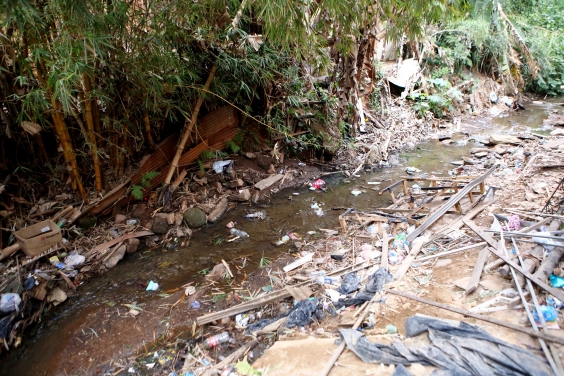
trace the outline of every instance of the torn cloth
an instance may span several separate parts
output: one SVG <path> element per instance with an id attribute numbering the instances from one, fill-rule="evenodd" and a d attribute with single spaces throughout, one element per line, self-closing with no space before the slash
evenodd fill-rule
<path id="1" fill-rule="evenodd" d="M 347 329 L 341 330 L 344 339 L 350 349 L 365 362 L 372 363 L 397 364 L 408 365 L 415 362 L 427 365 L 432 365 L 444 370 L 442 374 L 451 375 L 478 375 L 482 376 L 511 375 L 529 375 L 548 376 L 552 374 L 547 363 L 541 358 L 526 350 L 498 339 L 476 326 L 461 322 L 457 325 L 438 319 L 420 316 L 412 316 L 406 320 L 405 326 L 406 334 L 408 338 L 427 332 L 431 344 L 407 344 L 400 341 L 387 345 L 371 342 L 358 331 Z"/>

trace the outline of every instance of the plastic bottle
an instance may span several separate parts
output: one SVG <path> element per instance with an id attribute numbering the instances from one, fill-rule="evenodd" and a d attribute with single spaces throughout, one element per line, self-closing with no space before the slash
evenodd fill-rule
<path id="1" fill-rule="evenodd" d="M 316 278 L 316 282 L 319 284 L 329 284 L 334 285 L 342 283 L 342 281 L 341 277 L 329 276 L 320 276 Z"/>
<path id="2" fill-rule="evenodd" d="M 244 231 L 233 228 L 231 228 L 230 231 L 231 234 L 237 236 L 241 238 L 247 238 L 250 236 Z"/>
<path id="3" fill-rule="evenodd" d="M 309 277 L 313 279 L 317 279 L 317 277 L 323 277 L 327 274 L 326 273 L 323 269 L 322 271 L 315 271 L 310 273 L 309 276 Z"/>
<path id="4" fill-rule="evenodd" d="M 205 340 L 203 342 L 203 347 L 207 349 L 212 348 L 222 343 L 228 342 L 230 338 L 229 334 L 227 332 L 223 332 L 216 335 L 209 337 Z"/>

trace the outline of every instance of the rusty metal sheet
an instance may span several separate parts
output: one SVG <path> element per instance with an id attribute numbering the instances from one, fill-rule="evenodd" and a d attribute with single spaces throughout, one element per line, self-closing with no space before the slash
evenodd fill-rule
<path id="1" fill-rule="evenodd" d="M 204 150 L 209 150 L 207 140 L 202 142 L 196 146 L 192 148 L 182 155 L 179 161 L 178 166 L 179 164 L 179 169 L 197 160 L 201 154 Z"/>
<path id="2" fill-rule="evenodd" d="M 222 132 L 228 129 L 232 129 L 237 127 L 239 121 L 238 116 L 238 110 L 231 106 L 224 106 L 210 113 L 198 120 L 196 128 L 193 133 L 192 137 L 198 141 L 202 140 L 209 139 L 214 135 Z"/>
<path id="3" fill-rule="evenodd" d="M 237 127 L 233 129 L 229 129 L 218 134 L 213 135 L 210 139 L 208 143 L 212 150 L 225 150 L 228 141 L 232 140 L 235 135 L 240 131 Z"/>
<path id="4" fill-rule="evenodd" d="M 170 136 L 156 146 L 154 152 L 149 156 L 144 158 L 140 164 L 139 168 L 135 174 L 131 178 L 131 184 L 138 184 L 141 182 L 141 178 L 144 173 L 152 171 L 160 171 L 164 165 L 169 165 L 173 158 L 177 148 L 176 147 L 179 135 L 175 134 Z"/>

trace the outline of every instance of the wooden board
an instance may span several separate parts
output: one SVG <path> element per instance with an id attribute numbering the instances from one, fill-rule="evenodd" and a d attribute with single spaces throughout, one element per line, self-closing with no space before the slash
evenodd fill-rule
<path id="1" fill-rule="evenodd" d="M 489 251 L 486 247 L 481 250 L 479 255 L 477 259 L 469 282 L 466 288 L 466 294 L 469 294 L 476 290 L 479 284 L 482 272 L 489 255 Z"/>
<path id="2" fill-rule="evenodd" d="M 262 180 L 255 184 L 255 188 L 261 190 L 265 189 L 269 187 L 280 180 L 285 176 L 281 174 L 276 174 Z"/>
<path id="3" fill-rule="evenodd" d="M 464 219 L 462 220 L 465 225 L 466 225 L 473 231 L 478 235 L 491 246 L 497 249 L 498 245 L 497 241 L 489 234 L 482 231 L 481 230 L 472 220 L 468 220 Z"/>

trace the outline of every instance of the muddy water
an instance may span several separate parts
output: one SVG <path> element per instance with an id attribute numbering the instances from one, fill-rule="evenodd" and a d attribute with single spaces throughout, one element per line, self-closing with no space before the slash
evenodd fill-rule
<path id="1" fill-rule="evenodd" d="M 346 208 L 351 207 L 366 211 L 391 204 L 388 194 L 380 195 L 372 189 L 380 189 L 404 176 L 406 166 L 413 166 L 430 174 L 445 175 L 455 167 L 449 162 L 468 155 L 468 149 L 481 145 L 472 139 L 485 139 L 489 133 L 529 130 L 539 133 L 542 121 L 553 108 L 554 104 L 546 103 L 542 105 L 527 104 L 527 110 L 490 119 L 474 119 L 463 127 L 470 137 L 459 134 L 448 147 L 437 141 L 422 142 L 415 149 L 399 153 L 400 165 L 367 173 L 351 180 L 340 174 L 325 176 L 328 192 L 311 191 L 306 188 L 283 190 L 276 195 L 269 204 L 261 207 L 242 205 L 231 211 L 218 223 L 198 232 L 187 247 L 168 250 L 141 251 L 136 254 L 129 256 L 106 274 L 89 281 L 79 289 L 78 294 L 47 315 L 45 322 L 50 325 L 42 325 L 34 336 L 24 340 L 23 349 L 14 351 L 0 358 L 0 374 L 36 374 L 40 370 L 49 370 L 49 375 L 58 368 L 59 357 L 67 342 L 82 325 L 84 317 L 108 304 L 142 303 L 151 299 L 158 299 L 158 295 L 143 290 L 149 280 L 157 281 L 161 286 L 161 291 L 175 288 L 191 281 L 197 282 L 203 278 L 202 270 L 211 268 L 223 259 L 229 261 L 244 257 L 250 260 L 248 268 L 255 268 L 261 257 L 275 258 L 289 247 L 276 247 L 271 243 L 289 232 L 295 232 L 309 241 L 320 235 L 306 234 L 321 228 L 335 228 L 338 224 L 337 216 Z M 251 237 L 240 242 L 227 243 L 217 240 L 228 236 L 228 230 L 224 225 L 231 221 L 237 222 L 237 228 L 247 232 Z M 243 216 L 251 210 L 265 210 L 267 217 L 261 221 L 250 221 Z M 324 211 L 324 216 L 318 216 L 310 206 L 316 202 Z M 361 190 L 361 194 L 357 196 L 351 194 L 351 190 Z M 562 102 L 562 97 L 549 102 Z M 368 182 L 381 183 L 375 185 Z"/>

